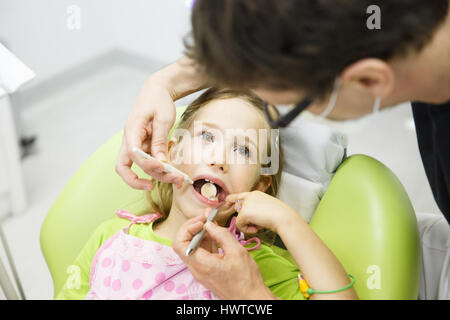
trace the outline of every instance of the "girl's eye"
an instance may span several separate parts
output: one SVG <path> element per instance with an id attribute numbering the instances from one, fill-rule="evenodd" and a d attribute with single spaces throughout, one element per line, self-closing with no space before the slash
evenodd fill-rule
<path id="1" fill-rule="evenodd" d="M 211 133 L 207 131 L 203 131 L 201 134 L 201 137 L 205 140 L 209 142 L 214 142 L 214 137 Z"/>
<path id="2" fill-rule="evenodd" d="M 244 146 L 237 146 L 236 148 L 235 146 L 235 151 L 236 151 L 241 155 L 247 157 L 251 156 L 250 155 L 250 152 L 248 148 Z"/>

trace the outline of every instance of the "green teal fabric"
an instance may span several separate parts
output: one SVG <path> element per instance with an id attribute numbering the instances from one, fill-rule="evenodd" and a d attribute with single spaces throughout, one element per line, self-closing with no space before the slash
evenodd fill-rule
<path id="1" fill-rule="evenodd" d="M 352 155 L 338 169 L 316 211 L 311 222 L 312 227 L 338 258 L 349 273 L 355 274 L 356 280 L 355 288 L 360 299 L 416 299 L 418 295 L 420 256 L 419 236 L 414 211 L 404 188 L 392 172 L 385 166 L 373 158 L 362 155 Z M 70 267 L 89 239 L 102 222 L 111 219 L 116 209 L 123 209 L 138 215 L 148 213 L 149 209 L 143 192 L 131 189 L 115 172 L 115 165 L 122 138 L 122 132 L 119 132 L 95 152 L 79 169 L 67 183 L 51 207 L 42 226 L 40 235 L 41 249 L 53 279 L 55 296 L 61 289 L 66 279 L 74 270 Z M 132 169 L 141 177 L 148 177 L 135 165 Z M 274 247 L 274 250 L 289 259 L 289 254 Z M 177 118 L 185 108 L 177 108 Z M 102 240 L 108 235 L 99 235 Z"/>
<path id="2" fill-rule="evenodd" d="M 79 300 L 84 299 L 89 290 L 89 280 L 91 264 L 97 251 L 101 245 L 121 229 L 129 224 L 128 220 L 115 217 L 101 224 L 88 241 L 70 268 L 72 273 L 68 278 L 67 283 L 56 297 L 59 300 Z M 274 253 L 269 247 L 262 245 L 260 249 L 251 251 L 250 253 L 259 266 L 265 282 L 266 286 L 270 288 L 273 293 L 284 300 L 300 300 L 305 299 L 298 289 L 297 276 L 299 271 L 297 267 L 289 261 Z M 152 231 L 152 224 L 135 224 L 129 229 L 129 234 L 144 239 L 157 242 L 167 246 L 172 246 L 172 240 L 159 236 Z"/>

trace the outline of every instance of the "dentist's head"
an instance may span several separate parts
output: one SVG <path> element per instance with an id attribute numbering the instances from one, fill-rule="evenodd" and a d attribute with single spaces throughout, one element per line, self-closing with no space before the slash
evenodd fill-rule
<path id="1" fill-rule="evenodd" d="M 450 20 L 448 16 L 448 0 L 423 1 L 419 0 L 391 0 L 375 3 L 371 0 L 321 1 L 286 0 L 235 0 L 231 1 L 209 0 L 196 0 L 192 13 L 193 43 L 187 44 L 188 54 L 197 61 L 210 80 L 231 86 L 244 86 L 252 89 L 263 99 L 274 104 L 284 104 L 297 103 L 308 98 L 314 101 L 309 110 L 318 114 L 325 111 L 336 77 L 341 80 L 336 108 L 329 113 L 330 118 L 341 119 L 354 118 L 372 112 L 374 106 L 381 100 L 384 107 L 406 101 L 426 101 L 432 103 L 442 103 L 450 99 L 450 60 Z"/>

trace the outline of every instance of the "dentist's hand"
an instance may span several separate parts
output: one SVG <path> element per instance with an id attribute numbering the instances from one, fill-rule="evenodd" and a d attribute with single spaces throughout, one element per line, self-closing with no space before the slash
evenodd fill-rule
<path id="1" fill-rule="evenodd" d="M 183 181 L 183 177 L 176 173 L 165 173 L 161 164 L 154 160 L 141 158 L 133 152 L 133 148 L 137 147 L 160 160 L 167 160 L 167 140 L 169 132 L 174 124 L 176 117 L 176 112 L 174 101 L 206 87 L 205 81 L 201 76 L 195 64 L 188 57 L 184 57 L 151 75 L 144 84 L 137 97 L 124 129 L 124 136 L 116 164 L 115 170 L 127 184 L 136 189 L 153 189 L 152 181 L 145 179 L 140 179 L 131 169 L 133 161 L 154 179 L 169 183 L 173 183 L 180 187 Z"/>
<path id="2" fill-rule="evenodd" d="M 145 91 L 141 91 L 130 114 L 124 130 L 124 135 L 116 166 L 116 171 L 128 185 L 136 189 L 144 189 L 148 190 L 153 189 L 153 185 L 151 181 L 146 179 L 141 179 L 130 169 L 134 161 L 147 174 L 156 179 L 164 182 L 181 184 L 183 179 L 181 175 L 177 174 L 168 174 L 163 171 L 163 166 L 157 161 L 149 159 L 145 159 L 132 151 L 133 147 L 137 147 L 146 152 L 161 160 L 166 160 L 168 134 L 175 121 L 176 115 L 175 107 L 172 99 L 169 93 L 158 82 L 154 82 L 150 77 L 145 85 Z"/>
<path id="3" fill-rule="evenodd" d="M 211 222 L 204 224 L 206 220 L 206 216 L 199 216 L 185 222 L 179 230 L 173 244 L 173 248 L 183 261 L 188 267 L 195 279 L 205 286 L 221 299 L 278 299 L 265 285 L 261 273 L 257 264 L 247 251 L 231 234 L 227 229 L 219 226 Z M 205 226 L 208 236 L 196 250 L 189 256 L 185 255 L 186 250 L 194 235 L 201 230 Z M 223 254 L 217 253 L 215 242 L 224 250 Z"/>

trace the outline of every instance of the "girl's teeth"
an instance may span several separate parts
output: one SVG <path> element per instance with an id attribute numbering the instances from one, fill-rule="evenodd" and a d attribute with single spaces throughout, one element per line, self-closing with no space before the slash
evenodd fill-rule
<path id="1" fill-rule="evenodd" d="M 201 193 L 206 199 L 216 198 L 217 193 L 217 189 L 215 185 L 213 183 L 207 182 L 209 183 L 205 183 L 201 188 Z"/>

